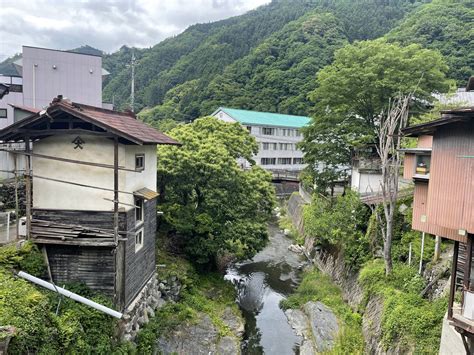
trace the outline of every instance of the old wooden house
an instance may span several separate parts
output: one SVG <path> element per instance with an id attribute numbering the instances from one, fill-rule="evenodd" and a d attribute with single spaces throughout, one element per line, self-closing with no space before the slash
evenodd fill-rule
<path id="1" fill-rule="evenodd" d="M 430 122 L 406 128 L 404 132 L 407 136 L 418 137 L 418 147 L 405 151 L 404 177 L 413 179 L 415 185 L 412 224 L 413 229 L 445 238 L 454 241 L 454 252 L 452 264 L 452 278 L 448 309 L 448 318 L 453 326 L 463 335 L 466 347 L 474 335 L 474 265 L 473 260 L 474 216 L 474 107 L 443 111 L 441 118 Z"/>
<path id="2" fill-rule="evenodd" d="M 32 197 L 27 202 L 27 215 L 28 237 L 42 248 L 46 254 L 52 279 L 58 285 L 73 281 L 82 282 L 90 287 L 113 297 L 117 308 L 122 310 L 130 304 L 155 272 L 155 238 L 157 211 L 156 206 L 156 144 L 179 144 L 173 139 L 137 120 L 133 114 L 118 112 L 71 102 L 59 96 L 44 110 L 21 120 L 0 131 L 0 140 L 6 142 L 32 142 L 31 149 L 27 148 L 28 165 L 26 170 L 27 190 L 32 185 Z"/>

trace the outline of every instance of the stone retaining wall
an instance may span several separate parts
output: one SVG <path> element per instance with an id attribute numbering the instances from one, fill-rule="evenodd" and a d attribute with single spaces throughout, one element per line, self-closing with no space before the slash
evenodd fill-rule
<path id="1" fill-rule="evenodd" d="M 164 305 L 167 301 L 178 301 L 181 289 L 181 283 L 174 275 L 169 278 L 160 280 L 155 273 L 146 284 L 141 291 L 124 312 L 123 318 L 119 324 L 119 338 L 126 341 L 134 341 L 141 327 L 148 323 L 150 318 L 155 316 L 155 311 Z"/>

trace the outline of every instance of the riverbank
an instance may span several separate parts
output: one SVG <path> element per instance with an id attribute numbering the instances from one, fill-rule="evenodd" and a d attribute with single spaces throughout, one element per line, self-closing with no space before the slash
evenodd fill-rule
<path id="1" fill-rule="evenodd" d="M 342 309 L 352 309 L 352 314 L 361 319 L 360 327 L 365 340 L 365 353 L 421 353 L 434 354 L 438 352 L 442 321 L 446 307 L 446 297 L 444 291 L 445 280 L 440 279 L 438 288 L 428 296 L 425 291 L 428 280 L 418 275 L 416 268 L 399 261 L 404 254 L 396 254 L 393 272 L 389 277 L 385 276 L 383 261 L 365 245 L 356 241 L 362 239 L 369 242 L 377 228 L 369 225 L 366 231 L 359 229 L 352 241 L 351 232 L 342 228 L 343 241 L 332 245 L 326 240 L 322 241 L 315 236 L 306 235 L 306 238 L 300 235 L 296 238 L 301 244 L 304 239 L 311 247 L 306 254 L 312 254 L 312 260 L 319 271 L 309 271 L 303 278 L 315 282 L 302 283 L 299 292 L 289 298 L 295 297 L 295 307 L 300 307 L 306 299 L 322 299 L 325 293 L 336 294 L 346 302 Z M 329 226 L 339 220 L 347 220 L 346 225 L 350 225 L 350 218 L 354 218 L 360 223 L 357 215 L 353 216 L 354 206 L 350 205 L 347 218 L 343 207 L 338 210 L 339 215 L 333 216 L 325 210 L 322 216 L 311 214 L 311 219 L 302 222 L 313 223 L 311 231 L 317 230 L 314 223 L 325 222 Z M 394 242 L 394 253 L 400 253 L 405 250 L 407 238 L 413 238 L 409 231 L 409 225 L 404 225 L 405 216 L 398 216 L 398 234 Z M 300 204 L 298 209 L 291 209 L 300 213 L 299 217 L 303 218 L 305 209 L 318 212 L 313 206 L 305 207 Z M 430 271 L 424 274 L 431 279 L 436 279 L 436 265 L 430 265 Z M 344 318 L 344 312 L 338 311 L 339 305 L 335 304 L 333 309 L 340 319 Z M 340 351 L 345 353 L 353 351 L 346 347 L 351 344 L 340 344 Z M 432 255 L 429 250 L 424 256 L 423 260 L 430 260 Z M 322 274 L 326 275 L 328 284 L 318 275 Z M 340 292 L 333 288 L 334 283 L 339 286 Z M 313 244 L 318 245 L 315 253 L 312 247 Z M 360 255 L 365 256 L 361 261 Z M 331 245 L 328 249 L 325 245 Z M 344 255 L 348 252 L 353 254 Z"/>

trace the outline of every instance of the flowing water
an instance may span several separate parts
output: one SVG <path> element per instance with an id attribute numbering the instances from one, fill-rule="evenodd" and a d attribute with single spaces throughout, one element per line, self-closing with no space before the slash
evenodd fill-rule
<path id="1" fill-rule="evenodd" d="M 269 224 L 269 230 L 270 240 L 267 246 L 251 260 L 231 266 L 228 270 L 225 278 L 231 281 L 236 285 L 238 292 L 237 301 L 245 318 L 246 324 L 242 350 L 242 354 L 270 354 L 287 355 L 298 354 L 301 340 L 294 332 L 288 323 L 285 315 L 279 306 L 280 301 L 293 292 L 300 280 L 300 268 L 304 261 L 302 257 L 288 250 L 288 246 L 292 243 L 291 239 L 283 235 L 275 224 Z"/>

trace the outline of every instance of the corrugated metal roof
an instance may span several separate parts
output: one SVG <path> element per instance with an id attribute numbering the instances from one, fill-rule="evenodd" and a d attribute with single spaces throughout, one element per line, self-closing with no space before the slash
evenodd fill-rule
<path id="1" fill-rule="evenodd" d="M 150 200 L 155 198 L 159 196 L 160 195 L 156 192 L 147 188 L 143 188 L 134 192 L 134 195 L 137 196 L 141 197 L 147 200 Z"/>
<path id="2" fill-rule="evenodd" d="M 212 114 L 215 115 L 218 111 L 223 111 L 237 121 L 243 124 L 266 126 L 275 126 L 296 128 L 300 128 L 308 125 L 310 121 L 310 117 L 274 113 L 254 111 L 221 107 Z"/>

